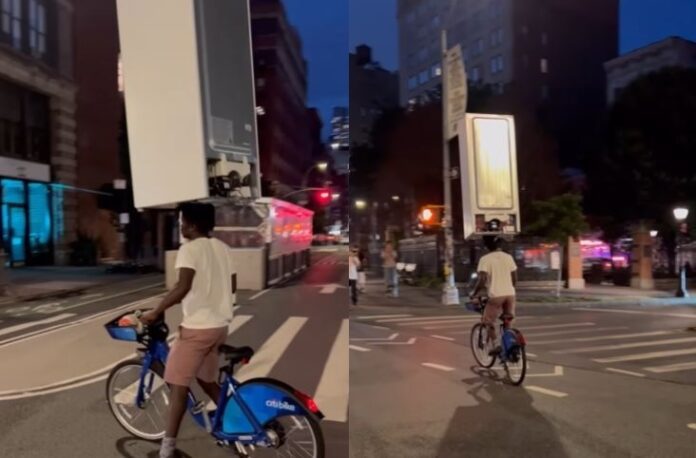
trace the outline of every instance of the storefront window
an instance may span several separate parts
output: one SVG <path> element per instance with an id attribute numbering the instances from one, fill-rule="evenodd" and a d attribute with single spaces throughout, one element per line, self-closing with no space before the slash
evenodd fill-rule
<path id="1" fill-rule="evenodd" d="M 50 258 L 51 249 L 50 245 L 51 237 L 51 225 L 50 194 L 47 184 L 35 183 L 29 183 L 28 188 L 29 214 L 29 247 L 33 261 L 37 262 L 44 263 Z"/>

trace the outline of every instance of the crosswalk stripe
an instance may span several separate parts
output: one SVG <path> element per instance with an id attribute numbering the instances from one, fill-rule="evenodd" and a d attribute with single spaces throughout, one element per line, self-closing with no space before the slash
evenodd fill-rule
<path id="1" fill-rule="evenodd" d="M 231 322 L 228 326 L 228 335 L 232 334 L 240 328 L 250 320 L 254 317 L 250 315 L 238 315 L 233 318 Z"/>
<path id="2" fill-rule="evenodd" d="M 455 341 L 455 339 L 450 337 L 438 335 L 432 335 L 430 336 L 436 339 L 448 341 Z"/>
<path id="3" fill-rule="evenodd" d="M 636 361 L 650 359 L 696 354 L 696 348 L 689 348 L 691 349 L 670 350 L 668 351 L 652 352 L 640 354 L 635 354 L 616 357 L 593 359 L 594 362 L 601 363 L 610 363 L 617 362 Z"/>
<path id="4" fill-rule="evenodd" d="M 645 377 L 645 374 L 640 373 L 621 369 L 611 368 L 606 368 L 607 371 L 621 374 L 625 375 L 629 375 L 637 377 Z"/>
<path id="5" fill-rule="evenodd" d="M 247 379 L 267 376 L 289 347 L 292 341 L 309 319 L 305 317 L 290 317 L 281 325 L 267 341 L 263 343 L 252 359 L 250 364 L 244 366 L 239 370 L 238 375 L 240 379 Z"/>
<path id="6" fill-rule="evenodd" d="M 595 326 L 596 324 L 592 322 L 583 322 L 579 323 L 572 323 L 562 324 L 546 325 L 526 327 L 523 328 L 524 331 L 531 330 L 542 329 L 556 329 L 567 328 L 578 327 L 591 326 Z"/>
<path id="7" fill-rule="evenodd" d="M 612 331 L 617 330 L 628 329 L 628 326 L 617 326 L 615 327 L 598 327 L 590 329 L 565 330 L 548 332 L 534 333 L 524 334 L 528 339 L 542 337 L 548 337 L 560 335 L 577 334 L 588 333 L 592 333 L 600 331 Z M 548 341 L 551 342 L 567 342 L 569 339 L 564 339 L 560 340 L 554 341 Z"/>
<path id="8" fill-rule="evenodd" d="M 692 337 L 688 338 L 683 338 L 653 341 L 647 341 L 610 345 L 599 346 L 552 351 L 551 353 L 558 354 L 569 354 L 588 353 L 596 351 L 605 351 L 645 347 L 678 344 L 692 342 L 696 342 L 696 337 Z"/>
<path id="9" fill-rule="evenodd" d="M 685 318 L 696 319 L 696 314 L 674 313 L 658 312 L 654 312 L 631 310 L 605 309 L 594 308 L 588 307 L 582 308 L 573 308 L 574 311 L 612 313 L 625 314 L 629 314 L 650 315 L 662 317 L 672 317 Z"/>
<path id="10" fill-rule="evenodd" d="M 656 373 L 664 373 L 684 371 L 691 370 L 696 370 L 696 362 L 686 362 L 684 363 L 680 363 L 662 366 L 648 367 L 644 368 L 644 370 L 649 372 Z"/>
<path id="11" fill-rule="evenodd" d="M 568 394 L 562 392 L 549 389 L 537 386 L 525 386 L 526 390 L 539 393 L 548 395 L 559 398 L 563 398 L 568 396 Z"/>
<path id="12" fill-rule="evenodd" d="M 351 344 L 350 346 L 349 344 L 349 349 L 352 350 L 362 352 L 368 352 L 372 351 L 370 349 Z"/>
<path id="13" fill-rule="evenodd" d="M 395 323 L 399 326 L 421 326 L 442 324 L 446 323 L 451 324 L 462 324 L 480 322 L 482 319 L 474 317 L 475 318 L 467 318 L 451 319 L 439 320 L 425 321 L 402 323 Z"/>
<path id="14" fill-rule="evenodd" d="M 360 316 L 356 317 L 356 319 L 365 320 L 375 319 L 386 318 L 400 318 L 411 317 L 414 315 L 408 314 L 393 314 L 389 315 L 368 315 Z"/>
<path id="15" fill-rule="evenodd" d="M 326 364 L 314 397 L 326 419 L 330 421 L 344 422 L 347 420 L 348 410 L 349 368 L 349 319 L 344 319 L 331 349 L 329 358 Z"/>
<path id="16" fill-rule="evenodd" d="M 457 315 L 433 316 L 408 317 L 400 318 L 380 319 L 375 321 L 381 323 L 404 322 L 420 321 L 424 321 L 442 319 L 442 320 L 449 319 L 463 319 L 471 319 L 472 317 L 462 314 Z"/>
<path id="17" fill-rule="evenodd" d="M 455 368 L 448 366 L 432 363 L 422 363 L 422 366 L 430 368 L 447 372 L 450 372 L 455 370 Z"/>
<path id="18" fill-rule="evenodd" d="M 429 326 L 426 326 L 422 329 L 429 330 L 443 330 L 455 328 L 460 328 L 463 326 L 472 325 L 476 323 L 480 322 L 480 319 L 471 322 L 465 321 L 454 323 Z"/>
<path id="19" fill-rule="evenodd" d="M 662 331 L 655 331 L 636 333 L 607 335 L 591 337 L 586 337 L 566 339 L 539 341 L 534 342 L 535 345 L 539 345 L 574 342 L 588 342 L 606 340 L 617 340 L 634 338 L 639 337 L 648 337 L 677 334 L 684 332 L 680 330 L 664 330 Z M 595 328 L 589 331 L 597 331 L 601 328 Z"/>

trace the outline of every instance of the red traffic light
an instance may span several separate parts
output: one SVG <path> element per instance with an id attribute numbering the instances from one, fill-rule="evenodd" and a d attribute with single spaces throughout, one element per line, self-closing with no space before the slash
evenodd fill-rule
<path id="1" fill-rule="evenodd" d="M 332 200 L 332 195 L 330 190 L 327 189 L 323 189 L 316 192 L 315 197 L 318 203 L 322 205 L 326 205 L 330 203 Z"/>

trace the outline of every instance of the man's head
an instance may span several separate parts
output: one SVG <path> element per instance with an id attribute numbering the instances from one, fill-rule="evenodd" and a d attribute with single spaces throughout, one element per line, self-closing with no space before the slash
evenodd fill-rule
<path id="1" fill-rule="evenodd" d="M 352 246 L 350 250 L 350 253 L 354 255 L 357 255 L 359 251 L 359 248 L 356 246 Z"/>
<path id="2" fill-rule="evenodd" d="M 484 244 L 488 250 L 492 252 L 497 250 L 501 248 L 502 240 L 497 236 L 492 235 L 488 235 L 483 237 Z"/>
<path id="3" fill-rule="evenodd" d="M 184 203 L 179 206 L 179 210 L 181 215 L 181 234 L 187 239 L 191 239 L 202 236 L 208 236 L 215 226 L 215 208 L 212 204 L 194 203 Z"/>

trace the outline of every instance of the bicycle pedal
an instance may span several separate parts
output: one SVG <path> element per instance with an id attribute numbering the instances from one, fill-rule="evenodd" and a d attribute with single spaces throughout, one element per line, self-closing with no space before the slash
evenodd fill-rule
<path id="1" fill-rule="evenodd" d="M 207 404 L 202 401 L 199 401 L 191 410 L 192 413 L 197 415 L 198 414 L 202 413 L 205 409 L 206 405 Z"/>

